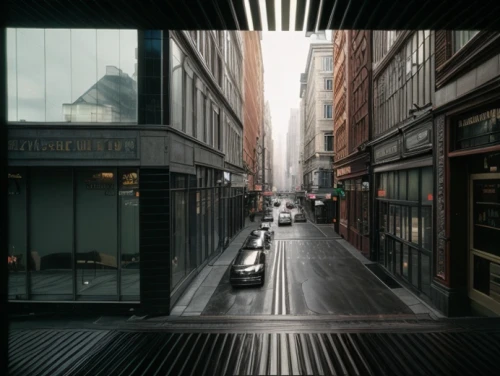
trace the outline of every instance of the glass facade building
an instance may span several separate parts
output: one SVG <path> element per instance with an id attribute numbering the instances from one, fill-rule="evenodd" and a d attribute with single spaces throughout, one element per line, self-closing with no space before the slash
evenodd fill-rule
<path id="1" fill-rule="evenodd" d="M 146 312 L 169 313 L 170 307 L 200 270 L 223 250 L 230 240 L 243 226 L 243 190 L 231 187 L 231 175 L 241 173 L 242 126 L 239 111 L 228 107 L 224 88 L 215 86 L 207 77 L 208 71 L 202 60 L 220 58 L 209 69 L 231 75 L 218 44 L 211 44 L 210 54 L 196 55 L 186 47 L 193 41 L 189 32 L 171 32 L 153 30 L 8 29 L 7 33 L 9 238 L 8 253 L 9 275 L 8 299 L 21 307 L 30 302 L 114 303 L 141 308 Z M 228 43 L 218 32 L 204 32 L 200 47 L 209 39 L 227 47 Z"/>

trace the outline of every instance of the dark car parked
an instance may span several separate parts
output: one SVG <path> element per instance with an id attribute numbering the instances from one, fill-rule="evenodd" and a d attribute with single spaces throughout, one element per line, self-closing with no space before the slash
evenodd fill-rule
<path id="1" fill-rule="evenodd" d="M 290 212 L 281 212 L 280 214 L 279 212 L 278 222 L 278 226 L 285 225 L 292 225 L 292 221 L 291 214 Z"/>
<path id="2" fill-rule="evenodd" d="M 262 250 L 245 249 L 241 249 L 236 256 L 231 266 L 230 275 L 230 282 L 232 286 L 258 285 L 263 286 L 265 282 L 265 263 L 266 259 L 265 254 Z"/>
<path id="3" fill-rule="evenodd" d="M 291 202 L 287 202 L 286 204 L 286 208 L 288 209 L 292 209 L 295 208 L 294 204 Z"/>
<path id="4" fill-rule="evenodd" d="M 280 201 L 276 201 L 275 203 L 274 201 L 274 206 L 277 207 L 278 207 L 282 204 L 281 203 Z"/>
<path id="5" fill-rule="evenodd" d="M 294 216 L 294 221 L 297 222 L 306 222 L 306 218 L 304 214 L 303 213 L 299 213 Z"/>

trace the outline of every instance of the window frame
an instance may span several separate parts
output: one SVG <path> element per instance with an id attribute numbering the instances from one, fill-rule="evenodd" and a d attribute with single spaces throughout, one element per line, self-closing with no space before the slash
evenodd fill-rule
<path id="1" fill-rule="evenodd" d="M 333 119 L 333 104 L 331 103 L 327 103 L 323 104 L 323 119 Z M 328 116 L 329 115 L 331 116 Z"/>

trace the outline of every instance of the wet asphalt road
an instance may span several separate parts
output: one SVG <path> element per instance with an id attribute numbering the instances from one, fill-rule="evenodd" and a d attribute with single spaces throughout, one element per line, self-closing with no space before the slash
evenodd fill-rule
<path id="1" fill-rule="evenodd" d="M 340 238 L 327 237 L 320 227 L 310 223 L 294 223 L 289 227 L 277 227 L 278 211 L 283 209 L 284 202 L 282 207 L 274 209 L 275 221 L 273 225 L 274 237 L 270 251 L 266 251 L 266 279 L 263 287 L 245 287 L 233 288 L 229 281 L 229 267 L 201 315 L 313 315 L 379 315 L 412 314 L 411 310 L 381 282 L 345 249 L 336 241 Z M 292 209 L 292 217 L 297 211 Z"/>

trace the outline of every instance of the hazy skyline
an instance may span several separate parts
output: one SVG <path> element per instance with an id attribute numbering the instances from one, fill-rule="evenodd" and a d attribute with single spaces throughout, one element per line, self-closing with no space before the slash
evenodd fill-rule
<path id="1" fill-rule="evenodd" d="M 311 40 L 305 37 L 304 32 L 278 32 L 268 31 L 263 33 L 262 48 L 264 67 L 264 77 L 265 99 L 269 101 L 272 119 L 273 137 L 276 141 L 280 141 L 278 137 L 283 137 L 283 141 L 286 142 L 286 135 L 290 113 L 290 108 L 298 108 L 300 99 L 299 95 L 300 83 L 300 75 L 304 70 L 309 47 Z"/>

